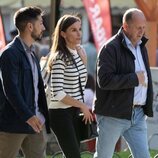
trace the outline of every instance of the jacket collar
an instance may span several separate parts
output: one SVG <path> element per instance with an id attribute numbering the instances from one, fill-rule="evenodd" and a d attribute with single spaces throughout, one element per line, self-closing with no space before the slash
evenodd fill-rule
<path id="1" fill-rule="evenodd" d="M 127 48 L 127 47 L 123 33 L 123 28 L 121 27 L 118 32 L 117 35 L 121 40 L 121 41 L 123 45 L 123 46 Z M 142 47 L 144 47 L 148 40 L 144 35 L 141 40 L 143 42 L 139 45 Z"/>
<path id="2" fill-rule="evenodd" d="M 19 40 L 19 36 L 16 36 L 12 42 L 9 44 L 13 44 L 16 48 L 17 49 L 24 55 L 27 60 L 28 64 L 29 62 L 30 68 L 31 66 L 29 60 L 24 47 L 20 39 Z M 39 63 L 36 57 L 35 52 L 33 52 L 33 53 L 35 57 L 35 61 L 37 65 L 38 69 L 39 73 L 40 72 L 40 68 Z M 33 49 L 34 51 L 34 48 Z"/>
<path id="3" fill-rule="evenodd" d="M 16 49 L 20 50 L 18 51 L 20 52 L 24 55 L 27 60 L 27 61 L 29 64 L 31 66 L 28 58 L 24 47 L 20 39 L 19 40 L 19 36 L 16 36 L 12 42 L 11 42 L 16 48 Z"/>

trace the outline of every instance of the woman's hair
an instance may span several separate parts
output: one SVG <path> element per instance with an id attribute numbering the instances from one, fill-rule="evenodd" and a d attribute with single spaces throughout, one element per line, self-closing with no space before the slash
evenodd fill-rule
<path id="1" fill-rule="evenodd" d="M 66 31 L 68 28 L 69 27 L 73 24 L 78 21 L 81 21 L 79 17 L 76 15 L 67 15 L 69 14 L 62 16 L 58 21 L 53 34 L 52 40 L 52 44 L 50 56 L 48 62 L 48 63 L 47 67 L 49 71 L 52 64 L 54 58 L 56 57 L 57 53 L 59 53 L 63 58 L 65 63 L 66 61 L 66 63 L 70 61 L 71 61 L 72 57 L 71 58 L 71 54 L 70 52 L 66 46 L 66 44 L 65 40 L 61 35 L 61 31 L 66 32 Z"/>

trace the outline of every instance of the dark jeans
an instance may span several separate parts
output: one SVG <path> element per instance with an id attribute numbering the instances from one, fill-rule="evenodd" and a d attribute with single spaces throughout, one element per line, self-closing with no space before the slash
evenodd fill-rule
<path id="1" fill-rule="evenodd" d="M 80 143 L 79 136 L 77 128 L 77 117 L 80 109 L 73 107 L 70 108 L 64 109 L 49 109 L 50 124 L 52 129 L 56 136 L 58 140 L 60 146 L 66 158 L 80 158 Z"/>

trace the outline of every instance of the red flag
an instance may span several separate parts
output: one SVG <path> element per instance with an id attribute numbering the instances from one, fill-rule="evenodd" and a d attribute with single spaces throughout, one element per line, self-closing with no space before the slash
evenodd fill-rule
<path id="1" fill-rule="evenodd" d="M 0 50 L 5 46 L 6 42 L 5 41 L 5 37 L 4 32 L 2 18 L 0 13 Z"/>
<path id="2" fill-rule="evenodd" d="M 94 39 L 97 50 L 99 50 L 102 46 L 111 36 L 112 35 L 111 20 L 110 4 L 109 0 L 83 0 L 83 3 L 86 9 L 90 23 L 91 26 Z"/>

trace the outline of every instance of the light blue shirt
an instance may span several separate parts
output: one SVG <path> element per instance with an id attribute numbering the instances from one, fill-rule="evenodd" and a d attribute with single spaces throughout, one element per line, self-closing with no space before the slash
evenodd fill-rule
<path id="1" fill-rule="evenodd" d="M 147 93 L 148 79 L 146 70 L 142 56 L 140 46 L 141 42 L 142 43 L 141 39 L 137 44 L 135 48 L 133 45 L 126 35 L 124 34 L 125 39 L 127 46 L 133 54 L 135 57 L 135 72 L 144 71 L 145 78 L 145 82 L 147 86 L 144 86 L 140 84 L 136 87 L 135 86 L 134 93 L 134 97 L 133 104 L 144 105 L 146 104 Z"/>
<path id="2" fill-rule="evenodd" d="M 32 46 L 29 48 L 19 36 L 19 38 L 23 46 L 25 51 L 30 63 L 32 71 L 33 78 L 34 92 L 35 96 L 34 101 L 36 113 L 36 115 L 40 120 L 43 125 L 45 123 L 45 119 L 43 115 L 39 110 L 38 103 L 38 94 L 39 96 L 38 82 L 39 78 L 38 77 L 38 71 L 36 63 L 34 58 L 35 58 L 33 53 L 34 51 L 34 47 Z"/>

